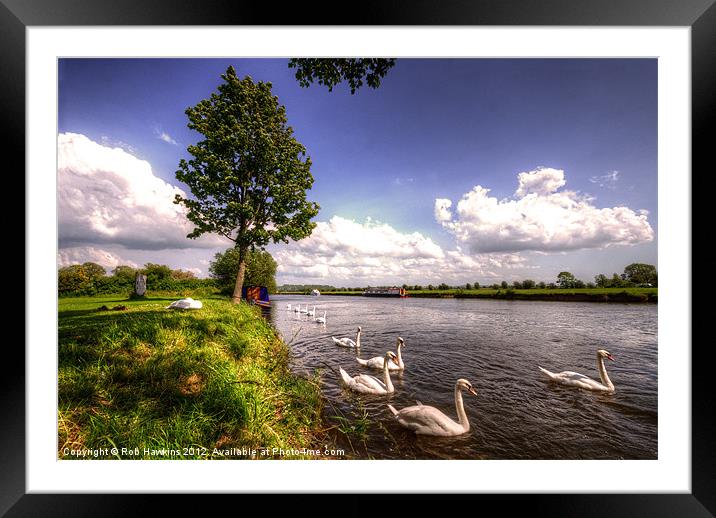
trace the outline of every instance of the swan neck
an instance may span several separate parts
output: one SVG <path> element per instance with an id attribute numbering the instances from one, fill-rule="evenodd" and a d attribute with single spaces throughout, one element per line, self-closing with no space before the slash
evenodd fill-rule
<path id="1" fill-rule="evenodd" d="M 603 357 L 599 356 L 597 358 L 597 366 L 601 382 L 611 390 L 614 390 L 614 386 L 609 377 L 607 373 Z"/>
<path id="2" fill-rule="evenodd" d="M 465 411 L 463 402 L 462 391 L 457 385 L 455 388 L 455 402 L 456 410 L 458 418 L 458 422 L 466 432 L 470 430 L 470 424 Z"/>
<path id="3" fill-rule="evenodd" d="M 384 362 L 383 370 L 384 374 L 384 382 L 386 386 L 388 392 L 392 392 L 394 391 L 394 387 L 392 383 L 388 366 L 389 359 L 385 357 Z"/>
<path id="4" fill-rule="evenodd" d="M 398 341 L 397 346 L 397 353 L 398 363 L 397 361 L 398 366 L 402 368 L 404 366 L 402 356 L 402 351 L 401 353 L 402 347 L 402 342 Z"/>
<path id="5" fill-rule="evenodd" d="M 360 341 L 361 331 L 359 331 L 357 332 L 356 341 L 356 347 L 360 347 Z"/>

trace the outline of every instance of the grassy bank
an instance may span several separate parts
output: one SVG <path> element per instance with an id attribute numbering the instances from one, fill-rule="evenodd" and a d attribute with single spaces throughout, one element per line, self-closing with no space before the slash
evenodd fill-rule
<path id="1" fill-rule="evenodd" d="M 128 301 L 124 297 L 97 297 L 65 298 L 59 299 L 58 452 L 60 458 L 77 458 L 77 452 L 101 450 L 98 458 L 186 459 L 191 458 L 244 458 L 241 448 L 258 449 L 257 458 L 279 457 L 271 449 L 298 450 L 305 448 L 319 448 L 322 405 L 318 378 L 306 379 L 293 375 L 288 368 L 289 350 L 253 306 L 235 305 L 223 298 L 201 298 L 205 306 L 199 310 L 183 312 L 163 309 L 174 299 L 151 296 L 144 300 Z M 126 306 L 126 310 L 111 310 L 118 305 Z M 106 305 L 110 311 L 97 310 Z M 112 455 L 111 448 L 120 450 Z"/>
<path id="2" fill-rule="evenodd" d="M 473 298 L 515 300 L 572 301 L 599 302 L 647 302 L 654 303 L 658 302 L 658 288 L 595 288 L 573 289 L 503 289 L 482 288 L 467 290 L 463 289 L 429 290 L 409 290 L 407 293 L 409 297 L 423 298 Z M 363 291 L 345 291 L 325 292 L 321 295 L 338 295 L 357 296 L 362 295 Z"/>

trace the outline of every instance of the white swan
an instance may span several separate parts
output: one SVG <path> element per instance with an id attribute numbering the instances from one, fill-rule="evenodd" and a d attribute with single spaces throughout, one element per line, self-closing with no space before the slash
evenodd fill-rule
<path id="1" fill-rule="evenodd" d="M 403 427 L 413 430 L 416 434 L 436 436 L 455 436 L 467 433 L 470 429 L 470 424 L 464 409 L 462 395 L 463 389 L 474 395 L 478 395 L 471 383 L 465 379 L 458 379 L 455 385 L 455 403 L 458 421 L 456 422 L 435 407 L 424 405 L 418 401 L 416 406 L 407 407 L 398 411 L 391 404 L 387 405 L 397 420 Z"/>
<path id="2" fill-rule="evenodd" d="M 316 309 L 314 305 L 313 308 L 313 309 L 309 311 L 307 311 L 307 315 L 312 317 L 316 315 L 315 314 Z"/>
<path id="3" fill-rule="evenodd" d="M 385 356 L 383 362 L 383 374 L 384 381 L 381 381 L 377 378 L 371 375 L 362 374 L 352 377 L 341 367 L 339 367 L 342 382 L 345 386 L 353 391 L 370 394 L 386 394 L 394 392 L 394 387 L 391 380 L 388 365 L 390 361 L 396 361 L 397 359 L 394 353 L 388 351 Z"/>
<path id="4" fill-rule="evenodd" d="M 355 341 L 347 337 L 338 339 L 332 336 L 332 339 L 336 345 L 339 345 L 344 347 L 353 348 L 360 348 L 360 339 L 362 328 L 359 326 L 357 329 L 357 335 Z"/>
<path id="5" fill-rule="evenodd" d="M 606 350 L 601 349 L 597 351 L 597 367 L 601 381 L 601 383 L 594 380 L 582 374 L 570 371 L 565 371 L 558 373 L 553 373 L 539 366 L 537 367 L 553 381 L 564 385 L 573 386 L 589 390 L 613 393 L 616 389 L 608 376 L 606 370 L 604 363 L 605 358 L 614 361 L 613 356 Z"/>
<path id="6" fill-rule="evenodd" d="M 308 306 L 307 304 L 305 308 L 300 308 L 300 313 L 306 314 L 307 312 L 308 314 Z"/>
<path id="7" fill-rule="evenodd" d="M 195 300 L 189 297 L 172 302 L 170 305 L 165 307 L 165 309 L 200 309 L 204 306 L 201 301 Z"/>
<path id="8" fill-rule="evenodd" d="M 295 306 L 294 307 L 293 309 L 295 313 L 299 313 L 300 311 L 300 304 L 299 304 Z"/>
<path id="9" fill-rule="evenodd" d="M 288 303 L 286 308 L 287 310 L 291 310 L 291 305 L 292 304 Z"/>
<path id="10" fill-rule="evenodd" d="M 404 345 L 404 340 L 400 337 L 397 338 L 397 362 L 390 361 L 388 365 L 389 370 L 394 371 L 403 370 L 405 367 L 402 358 L 401 350 Z M 367 360 L 363 360 L 357 357 L 356 360 L 359 364 L 370 368 L 379 369 L 383 369 L 383 357 L 378 356 Z"/>
<path id="11" fill-rule="evenodd" d="M 324 309 L 323 317 L 319 317 L 315 318 L 315 322 L 317 323 L 321 323 L 325 324 L 326 322 L 326 312 Z"/>

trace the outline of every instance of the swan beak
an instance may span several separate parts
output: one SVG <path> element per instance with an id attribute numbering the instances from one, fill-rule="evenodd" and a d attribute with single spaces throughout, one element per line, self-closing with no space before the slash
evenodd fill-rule
<path id="1" fill-rule="evenodd" d="M 614 357 L 610 354 L 608 354 L 607 357 L 609 360 L 614 361 Z"/>
<path id="2" fill-rule="evenodd" d="M 473 388 L 475 387 L 470 387 L 468 390 L 471 394 L 477 396 L 477 393 L 475 389 Z"/>

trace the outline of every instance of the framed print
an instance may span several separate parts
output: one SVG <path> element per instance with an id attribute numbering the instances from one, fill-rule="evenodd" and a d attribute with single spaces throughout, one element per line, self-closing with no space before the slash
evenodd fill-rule
<path id="1" fill-rule="evenodd" d="M 5 443 L 25 446 L 3 449 L 3 512 L 15 517 L 48 507 L 93 513 L 99 498 L 62 493 L 189 493 L 346 492 L 529 493 L 530 505 L 554 513 L 709 516 L 713 513 L 714 451 L 706 353 L 691 341 L 691 192 L 692 170 L 704 168 L 713 105 L 716 9 L 711 1 L 536 4 L 527 9 L 518 2 L 430 5 L 366 4 L 348 27 L 317 7 L 273 13 L 220 2 L 209 10 L 198 3 L 78 3 L 1 0 L 3 83 L 6 145 L 26 174 L 26 352 L 5 379 Z M 222 202 L 227 184 L 240 202 Z"/>

